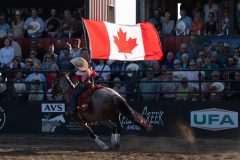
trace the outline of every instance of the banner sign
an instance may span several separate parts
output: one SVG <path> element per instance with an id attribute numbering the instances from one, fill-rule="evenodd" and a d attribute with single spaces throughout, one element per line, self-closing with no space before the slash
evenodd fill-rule
<path id="1" fill-rule="evenodd" d="M 39 134 L 41 130 L 41 123 L 40 110 L 39 103 L 19 100 L 15 100 L 13 101 L 2 101 L 0 105 L 0 132 L 5 133 L 19 133 L 23 134 L 28 133 L 33 134 Z"/>
<path id="2" fill-rule="evenodd" d="M 6 116 L 4 108 L 1 106 L 0 107 L 0 130 L 5 126 L 6 118 Z"/>
<path id="3" fill-rule="evenodd" d="M 153 126 L 153 130 L 151 132 L 147 132 L 136 124 L 124 116 L 121 116 L 120 121 L 122 128 L 121 134 L 136 134 L 146 136 L 181 136 L 184 131 L 182 129 L 180 125 L 184 124 L 184 128 L 190 129 L 195 137 L 229 138 L 233 138 L 240 137 L 239 118 L 240 107 L 238 102 L 174 102 L 170 101 L 166 102 L 153 102 L 133 101 L 129 101 L 129 105 L 137 112 L 141 115 Z M 0 104 L 0 133 L 43 134 L 43 133 L 52 134 L 71 135 L 75 134 L 87 136 L 87 135 L 78 124 L 71 119 L 66 113 L 67 109 L 65 102 L 57 101 L 32 102 L 30 101 L 5 101 Z M 91 126 L 96 134 L 101 135 L 111 135 L 112 128 L 108 128 L 97 122 L 94 122 Z"/>
<path id="4" fill-rule="evenodd" d="M 80 134 L 79 130 L 80 131 L 82 131 L 81 127 L 75 122 L 74 122 L 66 115 L 66 111 L 67 109 L 64 102 L 60 103 L 57 103 L 50 102 L 46 103 L 42 103 L 41 105 L 42 121 L 42 132 L 45 133 L 64 134 Z"/>
<path id="5" fill-rule="evenodd" d="M 211 108 L 209 109 L 194 111 L 191 112 L 191 127 L 201 128 L 204 129 L 209 130 L 216 131 L 234 128 L 238 128 L 238 113 L 236 112 L 226 110 L 215 108 Z"/>
<path id="6" fill-rule="evenodd" d="M 139 112 L 147 121 L 149 123 L 154 126 L 154 128 L 163 126 L 164 124 L 162 117 L 163 117 L 164 113 L 165 112 L 159 109 L 154 109 L 151 107 L 145 106 L 142 108 L 141 106 L 138 110 L 138 112 L 141 108 L 141 111 Z M 121 118 L 121 124 L 123 128 L 127 131 L 142 131 L 142 129 L 137 125 L 133 122 L 128 119 L 127 117 L 123 116 Z"/>

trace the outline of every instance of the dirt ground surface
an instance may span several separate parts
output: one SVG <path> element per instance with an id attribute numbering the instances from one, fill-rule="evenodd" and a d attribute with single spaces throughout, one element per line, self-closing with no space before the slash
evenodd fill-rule
<path id="1" fill-rule="evenodd" d="M 240 160 L 240 140 L 220 139 L 198 139 L 190 140 L 174 137 L 146 137 L 130 135 L 121 137 L 121 145 L 119 151 L 101 151 L 95 143 L 94 141 L 87 137 L 73 136 L 58 136 L 46 135 L 42 136 L 30 135 L 10 135 L 2 134 L 0 137 L 0 160 L 115 160 L 156 160 L 220 160 Z M 110 137 L 103 137 L 102 139 L 108 144 L 110 145 Z"/>

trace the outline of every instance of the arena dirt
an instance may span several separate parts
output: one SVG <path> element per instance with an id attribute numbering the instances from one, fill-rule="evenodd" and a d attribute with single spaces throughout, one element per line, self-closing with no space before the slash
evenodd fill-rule
<path id="1" fill-rule="evenodd" d="M 190 141 L 183 137 L 146 137 L 130 135 L 121 137 L 121 145 L 119 151 L 101 151 L 90 138 L 78 136 L 60 136 L 44 135 L 40 136 L 32 135 L 10 135 L 2 134 L 0 137 L 0 160 L 115 160 L 168 160 L 207 160 L 234 160 L 240 159 L 240 141 L 236 139 L 195 139 Z M 103 137 L 103 140 L 109 144 L 110 140 L 110 137 Z"/>

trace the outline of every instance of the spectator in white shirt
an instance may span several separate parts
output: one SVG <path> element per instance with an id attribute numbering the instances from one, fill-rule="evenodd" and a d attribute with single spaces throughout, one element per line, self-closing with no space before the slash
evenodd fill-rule
<path id="1" fill-rule="evenodd" d="M 71 52 L 70 53 L 70 57 L 73 59 L 79 57 L 80 57 L 81 50 L 80 46 L 81 40 L 79 39 L 75 39 L 72 46 L 73 46 Z"/>
<path id="2" fill-rule="evenodd" d="M 216 22 L 218 18 L 218 14 L 219 6 L 213 2 L 215 1 L 213 0 L 208 0 L 208 3 L 204 5 L 204 21 L 206 22 L 210 21 L 208 20 L 209 16 L 208 18 L 209 12 L 213 12 L 215 16 L 214 15 L 214 19 Z"/>
<path id="3" fill-rule="evenodd" d="M 110 73 L 111 69 L 110 68 L 107 64 L 106 65 L 104 60 L 99 60 L 100 64 L 95 67 L 95 71 L 97 72 L 97 76 L 101 77 L 106 81 L 108 81 L 110 78 L 111 71 Z"/>
<path id="4" fill-rule="evenodd" d="M 8 39 L 10 40 L 11 44 L 11 46 L 14 50 L 14 56 L 18 56 L 22 57 L 22 54 L 21 47 L 18 42 L 15 41 L 14 38 L 13 34 L 11 33 L 8 34 Z"/>
<path id="5" fill-rule="evenodd" d="M 36 9 L 32 9 L 31 16 L 32 17 L 28 17 L 25 22 L 24 25 L 24 31 L 25 29 L 28 33 L 28 36 L 31 37 L 41 37 L 42 35 L 43 30 L 44 32 L 44 22 L 42 18 L 38 17 L 37 12 L 37 10 Z M 32 25 L 32 21 L 33 23 L 34 21 L 39 23 L 40 27 L 37 31 L 36 29 L 37 25 L 35 26 Z M 31 29 L 31 33 L 30 31 Z"/>
<path id="6" fill-rule="evenodd" d="M 11 46 L 10 48 L 11 44 L 11 43 L 9 39 L 7 37 L 4 41 L 4 47 L 0 49 L 0 58 L 1 68 L 7 69 L 8 68 L 9 68 L 11 63 L 14 58 L 14 50 Z"/>

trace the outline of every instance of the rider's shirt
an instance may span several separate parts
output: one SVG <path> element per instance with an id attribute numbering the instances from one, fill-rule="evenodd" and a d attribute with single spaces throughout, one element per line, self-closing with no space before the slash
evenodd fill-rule
<path id="1" fill-rule="evenodd" d="M 91 70 L 91 74 L 89 75 L 85 72 L 83 72 L 79 70 L 75 73 L 74 81 L 76 82 L 83 83 L 87 83 L 91 81 L 91 77 L 96 77 L 96 72 L 93 70 Z"/>

